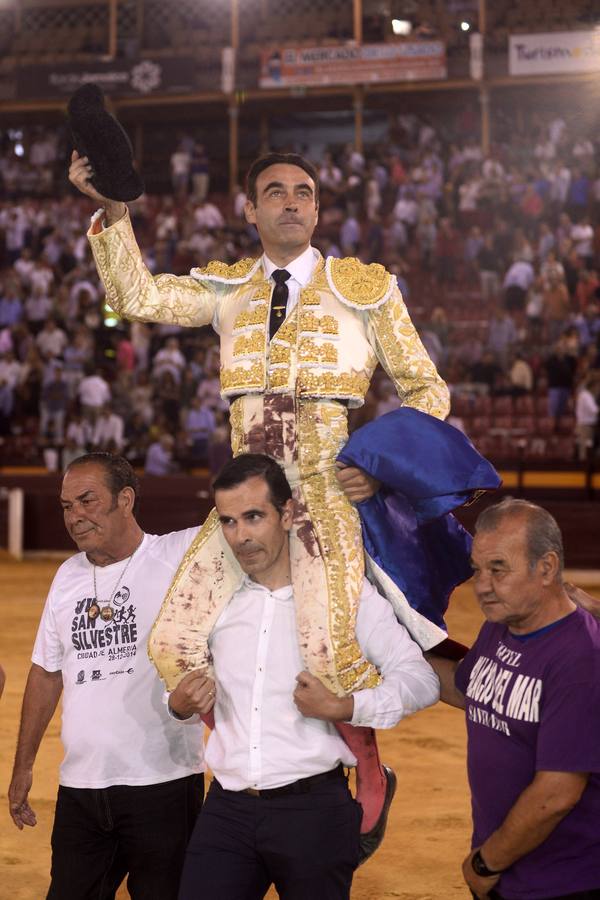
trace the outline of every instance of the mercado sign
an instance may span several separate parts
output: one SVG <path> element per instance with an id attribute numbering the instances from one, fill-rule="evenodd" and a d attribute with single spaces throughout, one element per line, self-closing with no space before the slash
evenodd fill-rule
<path id="1" fill-rule="evenodd" d="M 600 70 L 600 28 L 588 31 L 583 31 L 511 35 L 509 41 L 509 74 L 514 75 L 525 75 L 587 72 Z"/>
<path id="2" fill-rule="evenodd" d="M 261 72 L 259 85 L 263 88 L 315 85 L 349 84 L 443 79 L 447 77 L 445 44 L 441 41 L 402 41 L 404 42 L 359 45 L 347 44 L 328 46 L 300 47 L 283 46 L 263 51 L 261 55 Z"/>
<path id="3" fill-rule="evenodd" d="M 175 58 L 159 60 L 93 62 L 90 66 L 72 64 L 68 65 L 42 66 L 31 65 L 19 67 L 16 74 L 17 96 L 37 99 L 69 96 L 84 83 L 95 82 L 109 95 L 122 95 L 145 96 L 154 94 L 185 93 L 195 89 L 195 61 L 191 58 Z"/>

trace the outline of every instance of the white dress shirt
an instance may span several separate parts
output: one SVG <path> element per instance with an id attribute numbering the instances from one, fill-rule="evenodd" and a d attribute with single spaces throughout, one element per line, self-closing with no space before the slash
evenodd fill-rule
<path id="1" fill-rule="evenodd" d="M 293 701 L 297 675 L 305 669 L 298 642 L 292 587 L 288 586 L 272 592 L 246 578 L 218 620 L 209 637 L 209 645 L 213 658 L 216 684 L 215 725 L 206 746 L 206 761 L 223 787 L 230 790 L 275 788 L 332 769 L 340 762 L 347 766 L 355 765 L 356 760 L 332 723 L 302 716 Z M 384 680 L 378 688 L 355 691 L 352 724 L 383 728 L 393 727 L 405 716 L 434 703 L 439 699 L 439 684 L 435 674 L 404 627 L 397 622 L 390 605 L 365 578 L 357 618 L 356 635 L 363 654 L 379 668 Z"/>
<path id="2" fill-rule="evenodd" d="M 289 291 L 286 309 L 286 317 L 294 308 L 298 302 L 300 291 L 309 284 L 316 266 L 318 258 L 317 252 L 309 245 L 303 253 L 284 267 L 278 266 L 270 260 L 265 253 L 262 258 L 262 265 L 266 276 L 275 286 L 275 283 L 271 277 L 274 271 L 283 268 L 290 273 L 291 277 L 286 283 Z"/>
<path id="3" fill-rule="evenodd" d="M 317 264 L 319 256 L 316 250 L 310 245 L 297 257 L 284 267 L 278 266 L 269 259 L 265 253 L 262 257 L 262 266 L 266 277 L 274 289 L 275 283 L 271 276 L 275 270 L 283 268 L 289 272 L 291 277 L 286 282 L 288 289 L 288 298 L 286 306 L 286 318 L 297 304 L 301 290 L 309 284 Z M 212 321 L 212 328 L 220 335 L 217 310 Z"/>

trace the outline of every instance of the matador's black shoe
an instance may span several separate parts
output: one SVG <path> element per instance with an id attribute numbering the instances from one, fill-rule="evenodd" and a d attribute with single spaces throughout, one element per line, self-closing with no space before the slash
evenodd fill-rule
<path id="1" fill-rule="evenodd" d="M 383 768 L 386 779 L 386 789 L 383 807 L 379 817 L 375 825 L 370 831 L 360 835 L 359 854 L 359 866 L 365 863 L 375 852 L 379 847 L 383 840 L 385 834 L 390 807 L 397 787 L 397 779 L 395 773 L 391 768 L 384 765 Z"/>

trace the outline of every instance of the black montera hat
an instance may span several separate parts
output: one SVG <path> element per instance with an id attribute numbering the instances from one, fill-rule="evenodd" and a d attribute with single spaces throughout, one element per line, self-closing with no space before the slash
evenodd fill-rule
<path id="1" fill-rule="evenodd" d="M 86 83 L 76 90 L 68 103 L 68 117 L 74 145 L 80 156 L 87 156 L 93 171 L 91 183 L 98 192 L 109 199 L 126 202 L 138 198 L 144 191 L 143 180 L 133 167 L 133 150 L 128 136 L 118 121 L 105 109 L 103 92 L 96 84 Z"/>

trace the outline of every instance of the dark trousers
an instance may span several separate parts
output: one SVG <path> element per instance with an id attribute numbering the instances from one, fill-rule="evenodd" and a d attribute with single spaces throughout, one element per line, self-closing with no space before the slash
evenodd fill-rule
<path id="1" fill-rule="evenodd" d="M 214 780 L 210 789 L 187 850 L 181 882 L 179 900 L 261 900 L 272 883 L 283 900 L 347 900 L 358 859 L 361 809 L 349 792 L 346 779 L 342 777 L 312 785 L 310 792 L 266 798 L 225 790 Z"/>
<path id="2" fill-rule="evenodd" d="M 546 900 L 600 900 L 600 889 L 592 889 L 587 891 L 572 893 L 566 895 L 554 896 L 550 898 L 546 898 Z M 491 891 L 489 895 L 490 900 L 503 900 L 502 896 L 496 891 Z M 473 892 L 472 896 L 475 898 L 476 896 Z"/>
<path id="3" fill-rule="evenodd" d="M 141 786 L 113 786 L 103 789 L 86 789 L 59 787 L 52 838 L 51 884 L 46 900 L 114 900 L 116 891 L 127 874 L 127 886 L 132 900 L 176 900 L 185 850 L 202 803 L 204 786 L 203 774 L 199 774 L 158 784 Z"/>

